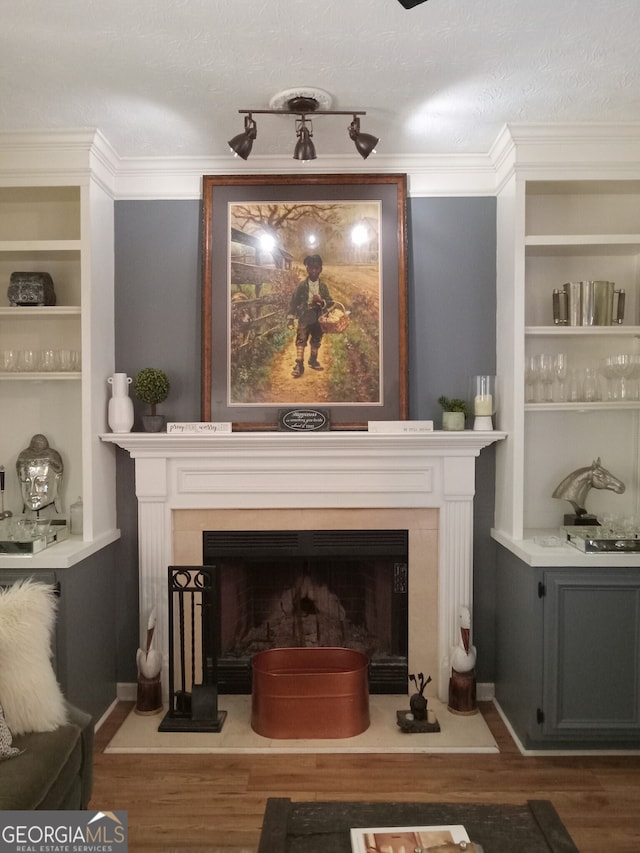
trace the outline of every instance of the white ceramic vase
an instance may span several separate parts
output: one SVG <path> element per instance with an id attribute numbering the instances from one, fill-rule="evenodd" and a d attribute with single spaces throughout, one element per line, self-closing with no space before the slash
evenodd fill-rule
<path id="1" fill-rule="evenodd" d="M 133 403 L 129 396 L 129 386 L 133 380 L 124 373 L 115 373 L 106 380 L 112 387 L 112 396 L 108 403 L 108 411 L 107 415 L 108 425 L 113 433 L 126 433 L 130 432 L 134 422 L 134 412 Z"/>

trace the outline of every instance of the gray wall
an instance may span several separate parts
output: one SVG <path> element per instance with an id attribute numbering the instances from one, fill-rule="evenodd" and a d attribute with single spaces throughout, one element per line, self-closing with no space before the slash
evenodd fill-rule
<path id="1" fill-rule="evenodd" d="M 467 397 L 469 375 L 495 372 L 496 203 L 494 198 L 421 198 L 408 200 L 409 368 L 410 416 L 434 420 L 439 428 L 441 413 L 436 399 L 441 395 Z M 199 420 L 200 405 L 200 321 L 201 269 L 200 202 L 196 201 L 120 201 L 115 205 L 116 295 L 116 370 L 132 375 L 143 366 L 164 368 L 172 383 L 170 397 L 161 407 L 169 420 Z M 490 447 L 478 457 L 474 547 L 475 574 L 474 637 L 478 650 L 478 680 L 493 681 L 494 636 L 495 546 L 488 533 L 493 521 L 494 479 L 494 451 Z M 137 513 L 133 477 L 133 463 L 125 452 L 118 450 L 118 522 L 122 531 L 121 550 L 122 567 L 118 606 L 119 681 L 135 681 L 135 651 L 138 647 L 137 548 Z M 140 429 L 138 403 L 134 429 Z"/>

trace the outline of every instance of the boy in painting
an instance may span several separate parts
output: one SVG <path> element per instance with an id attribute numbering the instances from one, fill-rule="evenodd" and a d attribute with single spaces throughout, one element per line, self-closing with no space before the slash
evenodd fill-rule
<path id="1" fill-rule="evenodd" d="M 295 340 L 296 352 L 296 359 L 292 374 L 293 378 L 300 378 L 304 373 L 304 353 L 307 343 L 310 342 L 309 367 L 314 370 L 324 370 L 318 361 L 318 353 L 323 334 L 318 319 L 322 311 L 330 307 L 333 303 L 327 285 L 319 279 L 323 266 L 320 255 L 316 254 L 305 257 L 304 262 L 308 276 L 298 284 L 291 301 L 288 317 L 288 328 L 292 329 L 297 318 L 297 331 Z"/>

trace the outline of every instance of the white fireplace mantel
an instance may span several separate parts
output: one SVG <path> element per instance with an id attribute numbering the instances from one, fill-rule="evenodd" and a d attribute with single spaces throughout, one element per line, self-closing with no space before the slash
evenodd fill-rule
<path id="1" fill-rule="evenodd" d="M 351 431 L 304 434 L 281 432 L 243 432 L 220 434 L 108 433 L 99 437 L 124 449 L 135 459 L 135 486 L 138 505 L 141 637 L 152 607 L 159 613 L 157 631 L 165 653 L 167 640 L 166 567 L 172 564 L 172 511 L 190 509 L 387 508 L 439 508 L 438 598 L 439 696 L 446 699 L 449 675 L 449 649 L 458 639 L 457 614 L 461 605 L 472 605 L 473 498 L 475 493 L 475 458 L 483 448 L 506 437 L 504 432 L 464 430 L 423 433 L 376 434 Z"/>

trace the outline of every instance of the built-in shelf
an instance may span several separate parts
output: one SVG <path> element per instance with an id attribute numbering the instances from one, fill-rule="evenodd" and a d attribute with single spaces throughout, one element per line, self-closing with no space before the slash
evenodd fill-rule
<path id="1" fill-rule="evenodd" d="M 3 356 L 0 362 L 0 408 L 5 415 L 0 448 L 7 472 L 15 471 L 15 459 L 34 434 L 43 433 L 64 459 L 64 472 L 60 494 L 61 516 L 80 494 L 84 505 L 83 534 L 79 542 L 57 543 L 35 557 L 17 557 L 17 565 L 70 566 L 116 539 L 115 451 L 95 438 L 106 426 L 109 391 L 105 378 L 114 371 L 114 217 L 109 154 L 98 132 L 82 130 L 58 135 L 0 133 L 0 289 L 0 334 Z M 11 277 L 17 272 L 48 272 L 53 282 L 56 305 L 9 305 Z M 5 507 L 17 514 L 22 506 L 19 479 L 14 475 L 6 477 Z M 27 358 L 27 353 L 39 353 L 41 358 Z M 7 557 L 1 556 L 0 566 L 7 565 Z"/>
<path id="2" fill-rule="evenodd" d="M 616 337 L 640 337 L 640 326 L 627 326 L 622 324 L 607 326 L 572 326 L 564 325 L 542 326 L 532 326 L 530 325 L 525 327 L 525 335 L 529 336 L 552 337 L 603 337 L 607 336 Z"/>
<path id="3" fill-rule="evenodd" d="M 542 250 L 538 253 L 543 255 L 564 254 L 568 255 L 593 254 L 607 255 L 616 254 L 627 254 L 631 251 L 640 251 L 640 234 L 577 234 L 575 235 L 532 235 L 526 236 L 524 242 L 525 250 L 528 255 L 537 253 L 536 250 Z"/>
<path id="4" fill-rule="evenodd" d="M 115 529 L 104 533 L 90 541 L 85 541 L 79 536 L 70 536 L 64 541 L 51 545 L 34 555 L 30 554 L 18 555 L 0 554 L 0 572 L 5 569 L 24 569 L 28 570 L 41 569 L 60 569 L 69 568 L 94 554 L 120 538 L 120 531 Z"/>
<path id="5" fill-rule="evenodd" d="M 5 253 L 22 252 L 26 253 L 41 252 L 53 252 L 58 253 L 72 251 L 76 252 L 80 251 L 83 243 L 79 240 L 15 240 L 11 241 L 0 241 L 0 252 Z"/>
<path id="6" fill-rule="evenodd" d="M 35 317 L 52 316 L 50 317 L 63 316 L 78 316 L 82 313 L 80 306 L 74 305 L 67 306 L 59 305 L 54 306 L 28 306 L 0 307 L 0 317 L 7 316 L 13 320 L 18 318 L 27 319 Z"/>
<path id="7" fill-rule="evenodd" d="M 493 539 L 502 545 L 526 564 L 533 567 L 552 567 L 556 568 L 567 567 L 638 567 L 639 553 L 617 553 L 613 552 L 599 553 L 585 553 L 567 542 L 557 545 L 548 546 L 541 544 L 541 540 L 552 537 L 562 537 L 564 532 L 560 529 L 525 529 L 522 539 L 513 539 L 501 531 L 494 529 L 491 532 Z"/>
<path id="8" fill-rule="evenodd" d="M 12 371 L 8 372 L 0 371 L 0 380 L 5 381 L 54 381 L 79 380 L 81 377 L 81 371 L 76 371 L 58 372 L 54 371 L 48 372 L 42 372 L 34 371 L 30 372 L 22 371 Z"/>
<path id="9" fill-rule="evenodd" d="M 537 403 L 526 403 L 524 407 L 525 411 L 533 412 L 556 411 L 567 411 L 588 412 L 613 410 L 618 411 L 637 411 L 640 407 L 640 401 L 636 400 L 629 400 L 625 402 L 559 402 Z"/>

